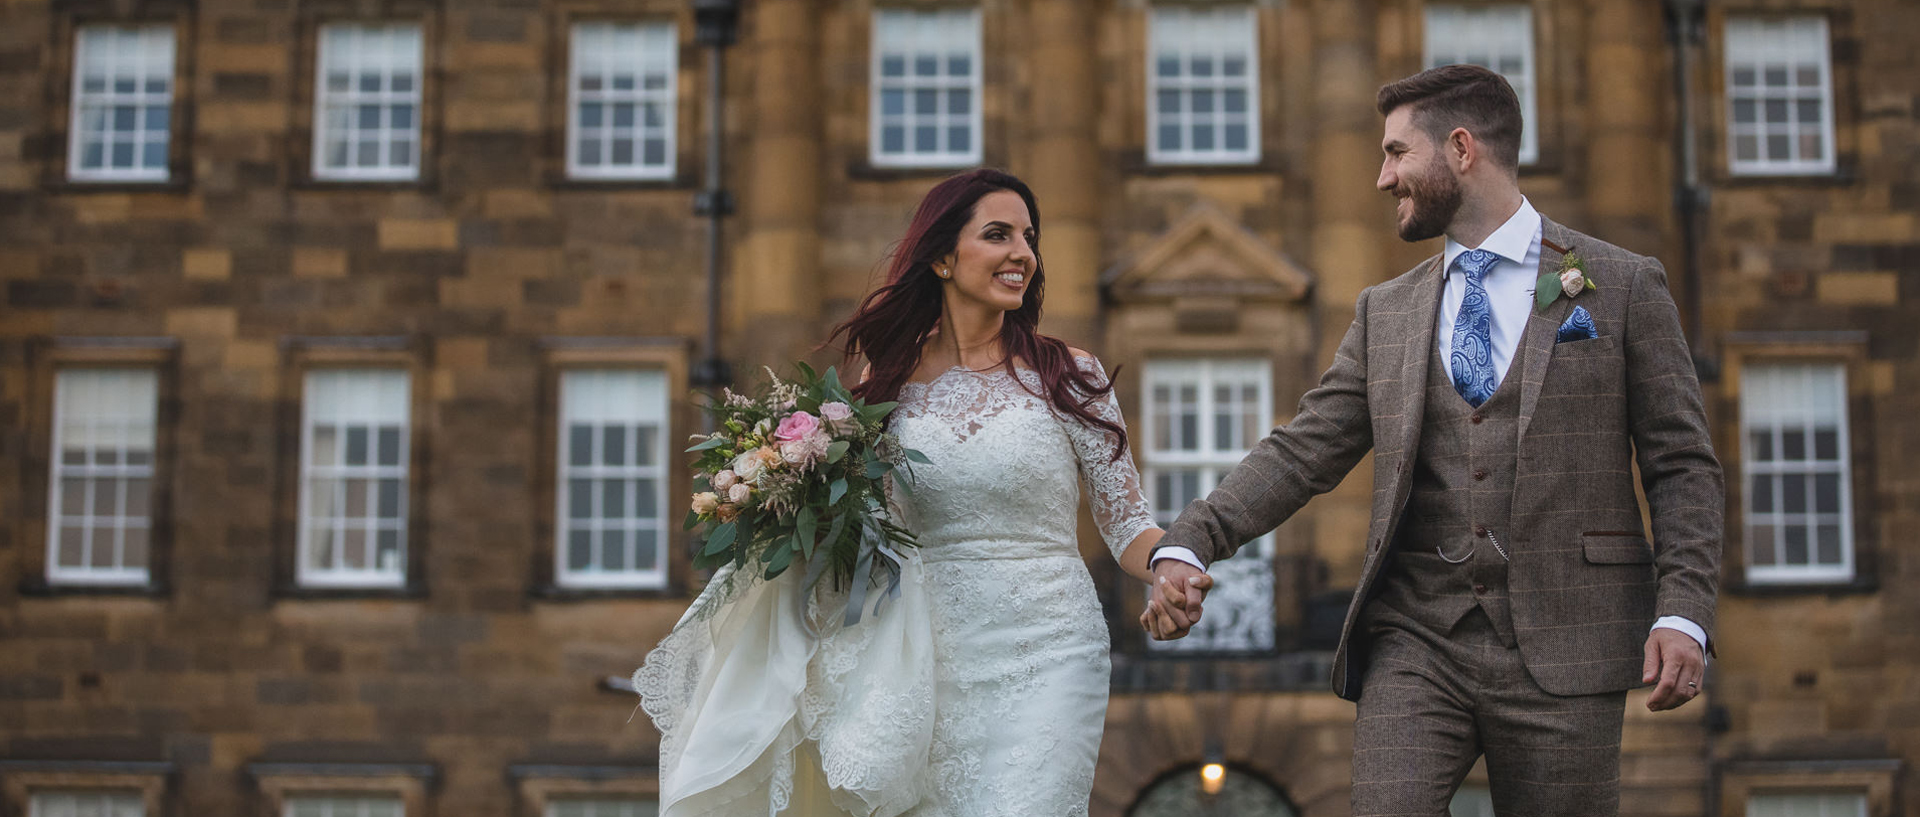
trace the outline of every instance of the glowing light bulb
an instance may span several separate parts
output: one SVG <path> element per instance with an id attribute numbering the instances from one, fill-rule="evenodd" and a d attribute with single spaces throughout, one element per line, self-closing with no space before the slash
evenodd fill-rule
<path id="1" fill-rule="evenodd" d="M 1202 790 L 1205 794 L 1212 795 L 1218 794 L 1224 785 L 1225 769 L 1223 765 L 1218 763 L 1208 763 L 1201 768 Z"/>

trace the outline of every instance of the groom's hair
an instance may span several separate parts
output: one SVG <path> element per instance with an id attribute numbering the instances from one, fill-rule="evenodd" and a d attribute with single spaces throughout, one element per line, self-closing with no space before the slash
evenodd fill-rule
<path id="1" fill-rule="evenodd" d="M 1433 68 L 1382 86 L 1377 95 L 1377 108 L 1383 117 L 1402 107 L 1412 106 L 1413 123 L 1440 145 L 1455 128 L 1464 128 L 1485 145 L 1494 160 L 1510 170 L 1517 170 L 1522 123 L 1522 115 L 1518 98 L 1509 83 L 1498 73 L 1477 65 L 1455 64 Z"/>

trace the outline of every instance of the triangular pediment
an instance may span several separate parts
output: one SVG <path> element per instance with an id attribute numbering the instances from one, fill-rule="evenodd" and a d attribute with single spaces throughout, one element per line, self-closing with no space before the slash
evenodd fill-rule
<path id="1" fill-rule="evenodd" d="M 1284 254 L 1237 223 L 1217 207 L 1203 202 L 1196 205 L 1158 239 L 1104 272 L 1102 282 L 1112 297 L 1119 301 L 1157 300 L 1193 296 L 1225 296 L 1247 299 L 1297 301 L 1306 298 L 1312 286 L 1312 275 Z"/>

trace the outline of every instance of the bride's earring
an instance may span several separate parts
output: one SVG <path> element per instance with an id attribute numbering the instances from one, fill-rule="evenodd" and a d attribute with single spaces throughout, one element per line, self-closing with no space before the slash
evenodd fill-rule
<path id="1" fill-rule="evenodd" d="M 936 268 L 935 271 L 937 276 L 943 279 L 949 279 L 951 274 L 949 270 L 945 268 Z"/>

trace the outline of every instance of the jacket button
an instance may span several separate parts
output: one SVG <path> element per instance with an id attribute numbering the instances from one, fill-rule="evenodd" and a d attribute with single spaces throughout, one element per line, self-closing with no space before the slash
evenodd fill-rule
<path id="1" fill-rule="evenodd" d="M 1470 417 L 1470 422 L 1474 424 L 1481 424 L 1484 418 L 1480 414 L 1476 413 Z"/>
<path id="2" fill-rule="evenodd" d="M 1476 526 L 1474 530 L 1476 536 L 1484 538 L 1488 536 L 1488 530 L 1482 526 Z"/>
<path id="3" fill-rule="evenodd" d="M 1479 481 L 1485 480 L 1489 473 L 1484 469 L 1476 469 L 1472 476 L 1474 480 Z"/>
<path id="4" fill-rule="evenodd" d="M 1484 584 L 1476 584 L 1473 591 L 1477 594 L 1484 594 L 1488 591 Z"/>

